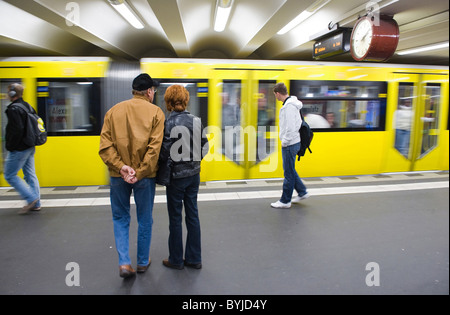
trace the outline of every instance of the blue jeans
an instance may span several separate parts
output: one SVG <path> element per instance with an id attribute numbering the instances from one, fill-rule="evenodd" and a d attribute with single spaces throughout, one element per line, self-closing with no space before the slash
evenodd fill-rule
<path id="1" fill-rule="evenodd" d="M 409 148 L 410 142 L 410 132 L 411 131 L 407 130 L 396 129 L 395 148 L 402 154 L 406 157 L 408 157 Z"/>
<path id="2" fill-rule="evenodd" d="M 8 152 L 4 167 L 4 175 L 5 179 L 21 196 L 26 201 L 28 205 L 37 199 L 40 199 L 40 188 L 38 179 L 36 175 L 34 158 L 35 152 L 35 146 L 23 151 L 16 151 Z M 17 175 L 21 168 L 24 175 L 24 180 Z M 41 207 L 40 200 L 36 203 L 36 207 Z"/>
<path id="3" fill-rule="evenodd" d="M 134 192 L 134 196 L 136 207 L 136 212 L 138 225 L 137 242 L 137 266 L 147 266 L 149 262 L 149 256 L 152 233 L 152 228 L 153 220 L 152 215 L 155 193 L 155 178 L 145 178 L 134 184 L 128 184 L 122 178 L 116 177 L 111 177 L 111 183 L 110 196 L 113 220 L 114 228 L 114 232 L 116 247 L 119 257 L 119 265 L 124 265 L 131 264 L 129 252 L 129 237 L 130 215 L 130 200 L 132 191 Z"/>
<path id="4" fill-rule="evenodd" d="M 200 175 L 198 174 L 190 177 L 178 179 L 171 179 L 171 183 L 166 189 L 166 194 L 169 217 L 169 262 L 174 265 L 183 266 L 183 251 L 182 228 L 182 216 L 183 202 L 185 209 L 185 218 L 187 233 L 185 255 L 185 259 L 187 263 L 198 264 L 202 262 L 201 253 L 201 234 L 199 217 L 198 213 L 197 198 L 199 190 L 200 180 Z"/>
<path id="5" fill-rule="evenodd" d="M 299 196 L 303 196 L 307 193 L 307 189 L 300 178 L 295 168 L 296 155 L 300 148 L 300 141 L 299 143 L 289 146 L 282 148 L 282 154 L 284 174 L 283 193 L 280 202 L 285 203 L 291 202 L 292 196 L 294 189 L 297 191 Z"/>

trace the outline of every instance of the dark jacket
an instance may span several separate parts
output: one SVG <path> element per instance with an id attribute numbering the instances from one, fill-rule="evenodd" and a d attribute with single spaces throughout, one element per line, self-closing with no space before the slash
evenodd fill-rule
<path id="1" fill-rule="evenodd" d="M 6 149 L 11 152 L 14 151 L 23 151 L 31 147 L 27 145 L 23 142 L 25 133 L 25 129 L 27 118 L 27 113 L 22 109 L 17 106 L 14 106 L 14 103 L 21 103 L 31 108 L 31 106 L 21 98 L 8 105 L 8 106 L 5 112 L 7 116 L 8 120 L 6 127 L 5 133 Z"/>
<path id="2" fill-rule="evenodd" d="M 201 123 L 201 119 L 193 115 L 186 111 L 182 112 L 171 112 L 165 123 L 164 137 L 159 160 L 160 168 L 162 164 L 171 165 L 171 177 L 175 179 L 189 177 L 200 173 L 200 166 L 202 158 L 209 152 L 209 144 L 205 134 L 203 134 L 204 128 Z"/>

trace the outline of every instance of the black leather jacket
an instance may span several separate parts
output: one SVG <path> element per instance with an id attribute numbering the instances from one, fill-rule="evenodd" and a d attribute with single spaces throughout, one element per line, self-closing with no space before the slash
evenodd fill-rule
<path id="1" fill-rule="evenodd" d="M 200 164 L 202 159 L 209 152 L 209 145 L 205 134 L 203 134 L 204 128 L 199 117 L 193 115 L 186 111 L 182 112 L 178 112 L 172 111 L 165 122 L 164 136 L 159 159 L 159 163 L 171 164 L 171 175 L 173 179 L 189 177 L 200 173 Z"/>

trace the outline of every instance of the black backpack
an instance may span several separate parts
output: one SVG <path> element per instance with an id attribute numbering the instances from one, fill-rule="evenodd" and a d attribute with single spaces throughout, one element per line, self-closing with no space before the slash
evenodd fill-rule
<path id="1" fill-rule="evenodd" d="M 45 129 L 43 121 L 32 108 L 21 103 L 14 103 L 13 105 L 18 107 L 24 110 L 27 114 L 27 119 L 25 128 L 24 143 L 30 147 L 43 145 L 47 140 L 47 133 Z"/>
<path id="2" fill-rule="evenodd" d="M 305 155 L 307 149 L 311 153 L 310 145 L 313 139 L 313 132 L 308 124 L 305 120 L 300 109 L 300 114 L 302 121 L 299 131 L 301 141 L 300 144 L 300 149 L 297 154 L 298 156 L 298 161 L 299 161 L 301 157 Z"/>

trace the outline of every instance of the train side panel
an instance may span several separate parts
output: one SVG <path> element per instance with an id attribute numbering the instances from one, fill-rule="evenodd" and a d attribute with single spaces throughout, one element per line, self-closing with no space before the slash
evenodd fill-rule
<path id="1" fill-rule="evenodd" d="M 36 153 L 36 164 L 37 174 L 42 187 L 75 186 L 106 185 L 109 183 L 109 177 L 107 169 L 98 154 L 99 140 L 99 136 L 85 136 L 83 137 L 49 137 L 45 146 L 38 147 Z"/>
<path id="2" fill-rule="evenodd" d="M 161 81 L 155 102 L 164 109 L 164 91 L 171 84 L 184 84 L 191 94 L 190 111 L 201 118 L 210 139 L 210 153 L 202 162 L 201 181 L 208 181 L 283 178 L 281 146 L 278 136 L 279 128 L 279 114 L 282 104 L 274 99 L 272 88 L 278 82 L 285 82 L 291 94 L 297 95 L 304 105 L 304 114 L 317 114 L 323 121 L 326 113 L 332 109 L 336 115 L 338 126 L 333 128 L 313 127 L 315 134 L 311 147 L 312 153 L 307 152 L 295 166 L 302 177 L 349 176 L 412 171 L 449 170 L 449 155 L 448 68 L 381 64 L 363 64 L 213 60 L 152 59 L 141 59 L 140 70 Z M 106 58 L 32 58 L 0 61 L 0 81 L 2 85 L 2 105 L 6 104 L 5 86 L 10 82 L 20 80 L 25 86 L 24 99 L 40 112 L 45 112 L 51 133 L 46 144 L 36 149 L 36 168 L 41 186 L 64 186 L 109 185 L 108 171 L 98 155 L 100 127 L 104 114 L 111 105 L 106 106 L 98 100 L 107 92 L 102 82 L 107 76 L 112 62 Z M 409 149 L 405 154 L 397 145 L 396 112 L 405 100 L 412 100 L 414 115 Z M 83 127 L 66 125 L 64 109 L 91 103 L 96 113 L 92 120 L 96 127 L 92 132 L 81 132 Z M 62 88 L 71 89 L 71 96 L 61 100 L 48 94 L 52 87 L 56 91 Z M 78 97 L 78 85 L 95 87 L 87 95 L 97 100 Z M 365 125 L 352 127 L 350 115 L 355 112 L 359 115 L 355 121 L 364 121 Z M 133 79 L 120 77 L 120 85 Z M 0 186 L 9 186 L 1 175 Z M 4 128 L 5 120 L 3 107 L 2 122 Z M 231 139 L 226 133 L 231 130 Z M 6 156 L 3 148 L 2 159 Z"/>
<path id="3" fill-rule="evenodd" d="M 37 148 L 35 157 L 37 173 L 41 187 L 97 185 L 107 185 L 108 181 L 106 167 L 98 156 L 99 136 L 76 136 L 72 135 L 62 136 L 55 136 L 49 135 L 47 143 Z M 53 61 L 48 58 L 35 58 L 39 60 L 30 59 L 21 61 L 10 61 L 2 62 L 1 78 L 19 79 L 25 87 L 24 100 L 28 102 L 38 111 L 38 101 L 40 96 L 38 90 L 42 82 L 53 80 L 73 80 L 75 83 L 78 79 L 93 78 L 101 79 L 105 77 L 109 62 L 108 58 L 62 58 L 58 61 Z M 0 186 L 9 186 L 1 175 Z M 80 106 L 85 105 L 82 100 Z"/>
<path id="4" fill-rule="evenodd" d="M 319 176 L 342 176 L 423 170 L 448 169 L 448 144 L 448 129 L 447 124 L 440 123 L 439 130 L 430 130 L 431 134 L 439 133 L 440 139 L 439 144 L 420 158 L 415 157 L 413 162 L 407 157 L 401 155 L 395 147 L 395 137 L 396 131 L 393 125 L 393 116 L 399 105 L 398 84 L 395 73 L 407 74 L 422 73 L 420 80 L 425 81 L 427 76 L 439 73 L 443 79 L 442 91 L 446 91 L 448 84 L 448 70 L 406 67 L 380 64 L 371 66 L 327 63 L 318 64 L 304 63 L 292 64 L 248 63 L 242 62 L 188 63 L 176 62 L 162 63 L 147 58 L 142 64 L 143 71 L 151 73 L 156 78 L 172 79 L 175 83 L 176 79 L 201 78 L 209 80 L 208 117 L 208 125 L 219 134 L 209 134 L 213 149 L 202 165 L 202 181 L 266 178 L 278 178 L 283 176 L 281 149 L 277 135 L 266 133 L 266 142 L 270 138 L 276 142 L 276 148 L 266 159 L 254 163 L 250 157 L 255 155 L 254 140 L 249 140 L 253 135 L 247 133 L 247 128 L 255 126 L 257 112 L 253 109 L 259 105 L 256 100 L 261 99 L 261 90 L 252 87 L 257 86 L 257 82 L 285 82 L 292 92 L 291 84 L 301 81 L 300 85 L 322 81 L 328 84 L 347 82 L 357 86 L 365 83 L 377 85 L 386 85 L 386 90 L 375 97 L 380 105 L 379 114 L 384 122 L 372 131 L 368 128 L 364 130 L 353 129 L 341 130 L 316 130 L 312 146 L 313 154 L 307 153 L 296 166 L 302 176 L 314 177 Z M 244 158 L 237 161 L 225 153 L 223 147 L 224 117 L 224 109 L 226 104 L 221 101 L 227 83 L 238 85 L 241 121 L 239 126 L 245 135 L 240 139 L 240 145 L 244 147 Z M 440 120 L 447 120 L 448 112 L 448 95 L 441 97 Z M 276 108 L 275 127 L 278 128 L 278 114 L 282 104 L 277 101 Z M 345 101 L 364 103 L 364 95 L 357 99 L 349 98 Z M 345 108 L 340 108 L 341 116 L 346 115 Z M 418 93 L 417 89 L 413 98 L 419 98 Z M 367 115 L 367 110 L 362 110 L 361 114 Z M 419 88 L 422 83 L 416 82 Z"/>

